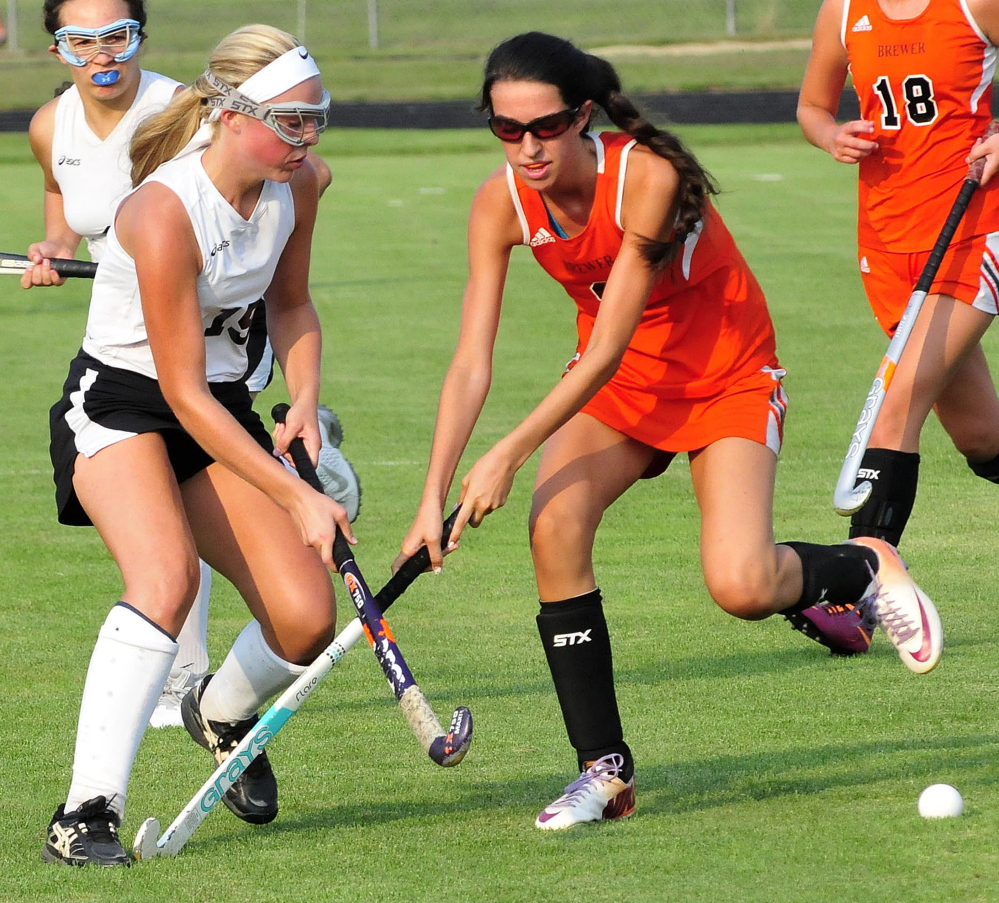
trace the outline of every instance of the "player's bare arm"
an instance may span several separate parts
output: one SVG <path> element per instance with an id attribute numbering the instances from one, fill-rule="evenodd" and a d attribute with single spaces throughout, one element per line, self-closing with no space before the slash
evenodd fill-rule
<path id="1" fill-rule="evenodd" d="M 836 119 L 840 99 L 847 76 L 848 66 L 846 51 L 841 42 L 839 30 L 843 12 L 843 0 L 825 0 L 818 15 L 813 35 L 812 48 L 801 87 L 797 112 L 798 121 L 807 140 L 842 163 L 855 164 L 875 151 L 879 145 L 871 137 L 874 132 L 874 124 L 866 120 L 855 120 L 839 124 Z"/>
<path id="2" fill-rule="evenodd" d="M 54 258 L 73 258 L 83 238 L 70 228 L 65 219 L 63 197 L 52 171 L 52 147 L 57 99 L 53 99 L 39 109 L 32 118 L 29 128 L 29 143 L 43 173 L 44 193 L 43 213 L 45 229 L 45 240 L 30 244 L 26 253 L 37 265 L 22 276 L 21 283 L 22 287 L 61 285 L 64 280 L 45 261 Z"/>
<path id="3" fill-rule="evenodd" d="M 504 167 L 495 171 L 478 190 L 472 204 L 467 236 L 469 275 L 464 294 L 458 343 L 441 390 L 430 463 L 418 514 L 404 540 L 395 567 L 423 543 L 429 548 L 432 569 L 441 569 L 443 556 L 440 544 L 442 511 L 462 454 L 486 399 L 491 383 L 493 350 L 498 328 L 504 288 L 511 249 L 524 240 L 507 187 Z M 456 546 L 460 533 L 452 532 L 452 546 Z"/>

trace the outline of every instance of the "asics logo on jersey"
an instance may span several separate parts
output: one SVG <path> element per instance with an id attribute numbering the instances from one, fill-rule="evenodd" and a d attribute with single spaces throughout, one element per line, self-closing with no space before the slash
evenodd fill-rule
<path id="1" fill-rule="evenodd" d="M 873 29 L 868 16 L 865 14 L 853 25 L 851 31 L 856 33 L 859 32 L 872 31 Z"/>
<path id="2" fill-rule="evenodd" d="M 558 647 L 578 645 L 592 641 L 590 636 L 591 628 L 587 630 L 555 635 L 553 639 L 553 646 Z"/>
<path id="3" fill-rule="evenodd" d="M 230 246 L 230 242 L 227 240 L 223 240 L 213 246 L 210 252 L 210 256 L 214 257 L 218 252 Z"/>
<path id="4" fill-rule="evenodd" d="M 862 468 L 858 470 L 858 477 L 862 479 L 873 480 L 879 480 L 880 469 Z"/>
<path id="5" fill-rule="evenodd" d="M 81 164 L 80 158 L 70 158 L 64 155 L 59 157 L 57 165 L 78 166 Z"/>
<path id="6" fill-rule="evenodd" d="M 544 244 L 556 242 L 554 236 L 543 227 L 540 227 L 537 231 L 529 243 L 531 247 L 536 247 Z"/>

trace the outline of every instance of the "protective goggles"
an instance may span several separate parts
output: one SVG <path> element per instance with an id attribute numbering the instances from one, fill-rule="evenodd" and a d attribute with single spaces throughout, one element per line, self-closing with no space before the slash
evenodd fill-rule
<path id="1" fill-rule="evenodd" d="M 303 146 L 327 128 L 330 99 L 329 91 L 323 90 L 321 102 L 317 104 L 294 102 L 276 104 L 255 102 L 216 77 L 212 72 L 206 71 L 203 76 L 211 86 L 220 92 L 219 96 L 204 99 L 205 105 L 215 110 L 231 110 L 261 121 L 284 141 L 294 146 Z"/>
<path id="2" fill-rule="evenodd" d="M 493 115 L 488 118 L 488 125 L 493 134 L 502 141 L 510 143 L 519 143 L 527 132 L 540 140 L 556 138 L 565 133 L 575 121 L 582 107 L 578 106 L 574 108 L 536 118 L 525 124 L 509 118 Z"/>
<path id="3" fill-rule="evenodd" d="M 98 29 L 89 29 L 71 25 L 60 28 L 54 34 L 57 50 L 64 60 L 72 66 L 83 67 L 98 54 L 103 52 L 112 57 L 115 62 L 125 62 L 135 55 L 141 43 L 141 26 L 138 21 L 131 19 L 122 19 Z"/>

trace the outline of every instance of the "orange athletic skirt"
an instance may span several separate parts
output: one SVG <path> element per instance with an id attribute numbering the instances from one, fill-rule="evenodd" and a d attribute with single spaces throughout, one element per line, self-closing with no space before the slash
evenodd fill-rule
<path id="1" fill-rule="evenodd" d="M 649 446 L 668 452 L 691 452 L 724 438 L 745 438 L 765 445 L 778 455 L 781 447 L 787 400 L 781 381 L 786 372 L 776 366 L 766 366 L 737 381 L 717 395 L 695 399 L 663 399 L 650 392 L 615 384 L 613 379 L 598 392 L 582 410 L 614 429 Z"/>
<path id="2" fill-rule="evenodd" d="M 953 244 L 948 248 L 930 290 L 932 294 L 943 294 L 995 316 L 999 307 L 999 233 L 990 233 Z M 928 258 L 930 252 L 893 252 L 861 247 L 858 251 L 858 260 L 863 284 L 872 310 L 879 324 L 887 335 L 893 335 Z"/>

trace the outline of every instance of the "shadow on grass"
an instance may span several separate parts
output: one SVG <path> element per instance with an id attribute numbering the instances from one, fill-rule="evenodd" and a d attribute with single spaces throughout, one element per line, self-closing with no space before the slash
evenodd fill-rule
<path id="1" fill-rule="evenodd" d="M 868 790 L 880 781 L 931 780 L 944 771 L 952 775 L 965 769 L 978 770 L 984 762 L 983 749 L 994 749 L 999 743 L 998 735 L 981 735 L 969 737 L 890 743 L 843 745 L 831 744 L 790 751 L 744 755 L 712 756 L 697 760 L 639 766 L 638 781 L 639 812 L 646 815 L 678 815 L 727 807 L 747 802 L 813 795 L 840 788 Z M 499 807 L 523 807 L 533 812 L 557 795 L 565 773 L 544 772 L 517 780 L 477 781 L 455 792 L 455 798 L 430 804 L 426 798 L 363 803 L 350 802 L 305 813 L 285 813 L 265 831 L 280 833 L 347 829 L 409 821 L 432 814 L 450 819 L 470 813 L 494 811 Z M 235 824 L 205 845 L 239 840 L 245 829 Z M 902 757 L 886 763 L 885 756 Z M 873 757 L 879 764 L 869 765 Z"/>

